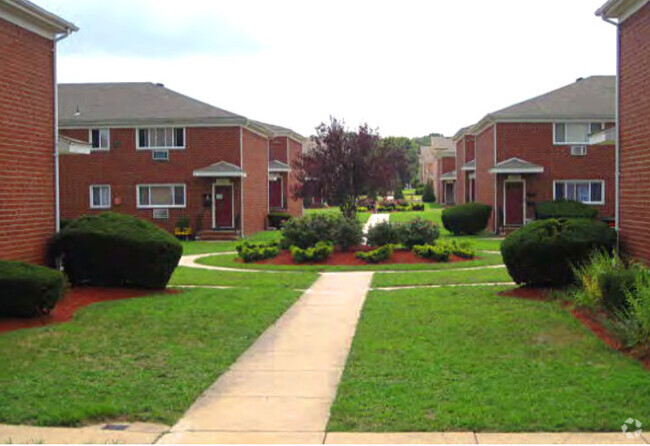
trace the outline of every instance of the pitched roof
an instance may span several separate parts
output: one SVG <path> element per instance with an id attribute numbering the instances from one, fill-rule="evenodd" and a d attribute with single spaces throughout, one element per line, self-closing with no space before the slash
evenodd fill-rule
<path id="1" fill-rule="evenodd" d="M 430 146 L 435 149 L 452 149 L 453 147 L 453 143 L 451 138 L 446 137 L 432 136 L 430 139 Z"/>
<path id="2" fill-rule="evenodd" d="M 268 171 L 271 172 L 288 172 L 291 170 L 289 165 L 286 163 L 282 162 L 278 160 L 271 160 L 268 164 Z"/>
<path id="3" fill-rule="evenodd" d="M 544 170 L 543 166 L 538 165 L 516 157 L 514 157 L 507 160 L 497 163 L 493 168 L 489 169 L 489 173 L 510 173 L 514 174 L 531 173 L 542 173 Z"/>
<path id="4" fill-rule="evenodd" d="M 75 25 L 27 0 L 0 0 L 0 17 L 24 28 L 50 39 L 55 39 L 57 35 L 64 34 L 68 34 L 79 30 Z"/>
<path id="5" fill-rule="evenodd" d="M 623 21 L 643 7 L 650 0 L 609 0 L 596 11 L 596 15 L 609 19 L 615 18 L 619 19 L 619 23 Z"/>
<path id="6" fill-rule="evenodd" d="M 272 134 L 272 136 L 284 136 L 295 139 L 299 142 L 303 142 L 308 139 L 289 128 L 284 127 L 272 124 L 265 123 L 260 121 L 252 121 L 255 123 L 262 126 L 266 127 Z"/>
<path id="7" fill-rule="evenodd" d="M 616 76 L 592 76 L 587 78 L 581 78 L 573 83 L 541 95 L 488 114 L 475 126 L 473 130 L 477 129 L 487 122 L 498 120 L 517 122 L 517 120 L 580 120 L 611 121 L 615 120 L 615 92 Z"/>
<path id="8" fill-rule="evenodd" d="M 461 170 L 466 171 L 475 171 L 476 169 L 476 160 L 474 159 L 464 164 L 461 168 Z"/>
<path id="9" fill-rule="evenodd" d="M 205 103 L 168 89 L 161 84 L 147 83 L 109 83 L 59 84 L 59 117 L 61 127 L 69 126 L 95 124 L 107 125 L 169 123 L 193 123 L 245 125 L 250 123 L 248 119 L 242 116 Z"/>
<path id="10" fill-rule="evenodd" d="M 245 177 L 246 173 L 241 169 L 241 167 L 231 163 L 223 161 L 221 161 L 199 169 L 193 171 L 193 176 L 198 177 Z"/>
<path id="11" fill-rule="evenodd" d="M 456 180 L 456 172 L 454 169 L 453 171 L 449 171 L 445 173 L 443 173 L 440 177 L 441 180 Z"/>
<path id="12" fill-rule="evenodd" d="M 460 129 L 453 135 L 452 140 L 454 141 L 459 139 L 473 127 L 473 125 L 469 125 Z"/>

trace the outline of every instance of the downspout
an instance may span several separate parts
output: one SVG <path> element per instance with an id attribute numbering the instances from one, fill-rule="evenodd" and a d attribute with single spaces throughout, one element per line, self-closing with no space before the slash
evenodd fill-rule
<path id="1" fill-rule="evenodd" d="M 620 24 L 602 15 L 602 20 L 616 27 L 617 34 L 616 57 L 616 71 L 615 94 L 615 226 L 617 234 L 617 239 L 616 250 L 620 252 L 620 172 L 620 129 L 619 114 L 620 104 L 619 100 L 620 80 Z"/>
<path id="2" fill-rule="evenodd" d="M 59 162 L 59 124 L 58 101 L 57 65 L 57 43 L 70 35 L 72 31 L 69 27 L 66 31 L 66 33 L 54 38 L 53 51 L 53 73 L 54 95 L 54 163 L 55 209 L 55 232 L 60 232 L 60 222 L 61 218 L 60 213 L 60 185 Z"/>

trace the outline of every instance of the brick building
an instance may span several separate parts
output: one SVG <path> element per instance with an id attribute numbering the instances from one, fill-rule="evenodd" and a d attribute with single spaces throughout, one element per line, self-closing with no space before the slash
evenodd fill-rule
<path id="1" fill-rule="evenodd" d="M 464 184 L 474 184 L 475 201 L 491 205 L 493 209 L 488 228 L 495 232 L 520 226 L 534 219 L 535 203 L 559 199 L 570 199 L 580 201 L 596 208 L 601 218 L 613 219 L 615 210 L 615 183 L 614 178 L 615 150 L 612 144 L 590 145 L 589 136 L 612 126 L 615 116 L 615 76 L 592 76 L 539 96 L 486 115 L 480 122 L 470 128 L 459 131 L 455 140 L 458 147 L 462 147 L 458 160 L 460 171 L 468 173 Z M 467 201 L 467 186 L 457 188 L 464 195 L 458 198 L 459 202 Z"/>
<path id="2" fill-rule="evenodd" d="M 45 245 L 57 228 L 57 163 L 58 159 L 55 108 L 56 41 L 78 30 L 74 25 L 29 2 L 22 0 L 0 0 L 0 228 L 0 259 L 41 263 L 45 260 Z"/>
<path id="3" fill-rule="evenodd" d="M 646 185 L 650 171 L 650 92 L 650 2 L 646 0 L 610 0 L 598 10 L 596 14 L 618 26 L 618 120 L 617 131 L 597 135 L 596 141 L 607 144 L 618 141 L 618 170 L 619 174 L 617 223 L 623 251 L 628 253 L 650 264 L 650 191 Z"/>
<path id="4" fill-rule="evenodd" d="M 302 203 L 292 198 L 289 192 L 295 179 L 290 170 L 291 163 L 301 153 L 303 137 L 288 129 L 255 121 L 193 99 L 154 83 L 108 83 L 104 84 L 63 84 L 59 86 L 59 112 L 61 134 L 90 142 L 94 149 L 89 157 L 68 157 L 61 162 L 61 197 L 63 218 L 73 218 L 107 210 L 130 214 L 153 221 L 167 230 L 173 230 L 181 217 L 188 217 L 192 228 L 205 238 L 210 237 L 231 238 L 250 235 L 266 228 L 266 219 L 270 209 L 285 210 L 296 216 L 302 215 Z"/>
<path id="5" fill-rule="evenodd" d="M 445 204 L 454 204 L 456 195 L 455 190 L 455 149 L 451 138 L 440 136 L 431 138 L 430 146 L 426 146 L 420 147 L 420 178 L 423 183 L 428 182 L 432 182 L 435 196 L 437 202 Z"/>
<path id="6" fill-rule="evenodd" d="M 475 201 L 476 192 L 475 169 L 474 142 L 474 137 L 470 132 L 471 126 L 460 129 L 452 138 L 456 151 L 456 204 L 463 204 Z"/>

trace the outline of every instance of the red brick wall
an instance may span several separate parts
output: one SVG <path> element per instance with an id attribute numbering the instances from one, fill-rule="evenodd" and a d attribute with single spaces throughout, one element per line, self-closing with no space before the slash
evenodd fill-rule
<path id="1" fill-rule="evenodd" d="M 274 137 L 269 140 L 269 160 L 277 160 L 282 162 L 287 163 L 288 149 L 288 137 Z"/>
<path id="2" fill-rule="evenodd" d="M 293 197 L 292 189 L 299 184 L 297 177 L 297 171 L 292 171 L 289 176 L 287 202 L 288 212 L 293 216 L 302 216 L 303 212 L 303 204 L 301 199 L 297 199 Z M 302 144 L 292 139 L 289 139 L 289 165 L 293 164 L 298 158 L 302 152 Z"/>
<path id="3" fill-rule="evenodd" d="M 247 175 L 244 181 L 244 198 L 243 233 L 247 236 L 265 229 L 268 212 L 268 161 L 269 157 L 268 150 L 268 138 L 260 136 L 243 128 L 243 168 Z"/>
<path id="4" fill-rule="evenodd" d="M 465 163 L 472 161 L 475 157 L 474 143 L 474 136 L 470 135 L 466 135 L 463 137 L 464 145 L 463 144 L 464 151 L 464 155 Z M 470 180 L 469 176 L 475 172 L 472 171 L 465 171 L 462 177 L 462 181 L 464 184 L 465 197 L 464 199 L 466 203 L 470 201 L 469 193 L 470 195 Z"/>
<path id="5" fill-rule="evenodd" d="M 619 226 L 623 250 L 650 265 L 650 189 L 647 185 L 650 169 L 650 4 L 647 4 L 621 25 L 619 65 L 620 82 L 619 87 L 620 188 Z"/>
<path id="6" fill-rule="evenodd" d="M 492 206 L 494 209 L 495 185 L 495 176 L 487 171 L 494 166 L 494 126 L 492 125 L 485 129 L 475 137 L 474 147 L 476 163 L 476 201 L 482 203 Z M 493 208 L 487 229 L 494 232 L 494 217 L 495 213 Z"/>
<path id="7" fill-rule="evenodd" d="M 462 171 L 461 168 L 465 163 L 465 143 L 464 138 L 460 138 L 459 140 L 455 142 L 456 152 L 456 175 L 457 179 L 456 192 L 456 204 L 463 204 L 467 201 L 465 200 L 466 194 L 466 181 L 465 183 L 466 172 Z"/>
<path id="8" fill-rule="evenodd" d="M 587 156 L 570 156 L 570 145 L 553 145 L 553 123 L 499 123 L 497 130 L 497 154 L 499 162 L 515 157 L 544 166 L 544 173 L 522 176 L 526 181 L 527 218 L 534 218 L 534 203 L 553 200 L 553 180 L 605 180 L 605 205 L 595 207 L 601 217 L 614 217 L 615 204 L 614 162 L 615 152 L 614 146 L 588 146 Z M 497 191 L 498 206 L 503 208 L 503 179 L 507 176 L 499 174 Z"/>
<path id="9" fill-rule="evenodd" d="M 193 227 L 197 230 L 210 228 L 212 224 L 212 207 L 204 207 L 203 194 L 210 194 L 215 179 L 194 177 L 192 171 L 220 161 L 227 161 L 240 166 L 240 127 L 188 127 L 186 131 L 186 150 L 170 150 L 169 162 L 153 161 L 149 150 L 135 150 L 135 130 L 131 128 L 111 129 L 110 134 L 111 149 L 107 152 L 94 152 L 89 155 L 65 156 L 61 158 L 61 196 L 62 218 L 74 218 L 103 211 L 90 209 L 89 198 L 89 187 L 93 184 L 110 184 L 113 202 L 111 211 L 130 214 L 149 220 L 168 230 L 172 230 L 181 215 L 188 216 Z M 152 209 L 137 209 L 136 184 L 181 183 L 186 184 L 186 208 L 178 209 L 170 208 L 170 220 L 152 220 Z M 65 129 L 60 133 L 82 140 L 89 140 L 89 129 L 73 130 Z M 240 182 L 236 178 L 233 182 L 234 190 L 234 217 L 240 214 Z M 261 165 L 266 169 L 266 157 Z"/>
<path id="10" fill-rule="evenodd" d="M 53 42 L 12 24 L 0 18 L 0 259 L 25 261 L 39 263 L 44 262 L 46 243 L 55 230 L 54 99 Z"/>

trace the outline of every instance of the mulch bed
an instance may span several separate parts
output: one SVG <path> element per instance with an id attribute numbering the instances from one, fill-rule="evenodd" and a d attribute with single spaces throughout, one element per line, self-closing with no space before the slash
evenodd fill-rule
<path id="1" fill-rule="evenodd" d="M 355 251 L 368 251 L 372 249 L 364 246 L 351 248 L 349 252 L 336 251 L 326 260 L 322 262 L 312 263 L 295 263 L 292 257 L 288 250 L 283 250 L 276 257 L 259 261 L 252 263 L 275 265 L 320 265 L 343 266 L 355 266 L 368 265 L 369 263 L 355 257 Z M 407 250 L 395 250 L 393 254 L 388 260 L 377 263 L 380 264 L 400 264 L 433 263 L 441 263 L 417 257 L 413 252 Z M 473 259 L 466 259 L 452 255 L 448 263 L 462 262 L 463 261 L 480 259 L 480 256 Z M 242 263 L 242 259 L 236 259 L 236 261 Z"/>
<path id="2" fill-rule="evenodd" d="M 605 343 L 612 348 L 619 351 L 628 356 L 639 361 L 650 371 L 650 352 L 625 348 L 608 329 L 603 322 L 607 316 L 603 311 L 595 312 L 584 309 L 572 308 L 570 302 L 566 302 L 562 305 L 569 313 L 583 324 Z M 506 297 L 513 297 L 541 301 L 549 300 L 549 296 L 551 292 L 551 288 L 543 288 L 527 287 L 523 286 L 498 293 L 498 295 Z"/>
<path id="3" fill-rule="evenodd" d="M 116 300 L 120 300 L 154 294 L 155 292 L 174 293 L 171 290 L 159 291 L 148 289 L 118 288 L 111 288 L 78 286 L 70 289 L 63 298 L 48 315 L 30 318 L 8 318 L 0 317 L 0 333 L 8 332 L 24 328 L 29 328 L 59 323 L 68 321 L 72 319 L 77 310 L 93 303 Z"/>

